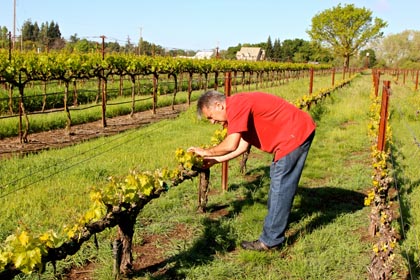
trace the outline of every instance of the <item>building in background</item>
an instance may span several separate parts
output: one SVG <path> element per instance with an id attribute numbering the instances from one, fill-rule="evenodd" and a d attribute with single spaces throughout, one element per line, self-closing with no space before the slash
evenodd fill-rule
<path id="1" fill-rule="evenodd" d="M 265 52 L 262 48 L 256 47 L 242 47 L 236 54 L 237 61 L 238 60 L 242 60 L 257 61 L 264 60 L 265 56 Z"/>
<path id="2" fill-rule="evenodd" d="M 193 58 L 198 59 L 209 59 L 213 57 L 214 57 L 214 51 L 198 51 L 193 57 Z"/>

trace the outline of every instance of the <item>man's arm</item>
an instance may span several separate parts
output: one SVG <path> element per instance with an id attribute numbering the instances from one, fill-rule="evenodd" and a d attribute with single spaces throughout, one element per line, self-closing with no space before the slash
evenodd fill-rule
<path id="1" fill-rule="evenodd" d="M 203 157 L 211 157 L 222 156 L 233 152 L 237 150 L 240 145 L 241 139 L 242 139 L 240 133 L 234 133 L 229 135 L 219 144 L 217 146 L 206 149 L 205 149 L 198 147 L 192 147 L 188 148 L 188 151 L 194 152 L 196 154 Z"/>
<path id="2" fill-rule="evenodd" d="M 231 159 L 235 158 L 240 155 L 247 151 L 249 146 L 249 143 L 245 141 L 245 140 L 241 138 L 238 146 L 237 149 L 231 152 L 224 155 L 218 156 L 205 156 L 204 159 L 203 164 L 203 168 L 209 168 L 215 164 L 227 161 Z"/>
<path id="3" fill-rule="evenodd" d="M 218 156 L 205 156 L 204 158 L 205 160 L 209 159 L 210 160 L 214 160 L 218 163 L 227 161 L 237 157 L 247 151 L 249 146 L 249 143 L 244 140 L 245 139 L 240 138 L 240 141 L 238 146 L 237 149 L 231 152 L 224 155 Z"/>

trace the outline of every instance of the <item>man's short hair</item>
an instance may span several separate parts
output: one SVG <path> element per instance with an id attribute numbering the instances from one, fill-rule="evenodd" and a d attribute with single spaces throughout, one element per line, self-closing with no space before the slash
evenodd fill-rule
<path id="1" fill-rule="evenodd" d="M 197 103 L 197 113 L 200 118 L 202 115 L 202 111 L 204 108 L 208 108 L 212 106 L 216 101 L 221 102 L 225 102 L 226 98 L 227 97 L 223 94 L 215 90 L 209 90 L 200 96 Z"/>

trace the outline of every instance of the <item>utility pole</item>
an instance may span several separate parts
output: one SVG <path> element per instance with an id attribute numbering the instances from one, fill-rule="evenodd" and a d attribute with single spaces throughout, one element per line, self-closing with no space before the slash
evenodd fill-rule
<path id="1" fill-rule="evenodd" d="M 14 4 L 13 19 L 13 28 L 12 45 L 13 50 L 15 45 L 16 31 L 16 0 L 14 0 Z"/>
<path id="2" fill-rule="evenodd" d="M 138 48 L 139 55 L 141 55 L 141 51 L 142 39 L 142 27 L 140 27 L 140 36 Z"/>

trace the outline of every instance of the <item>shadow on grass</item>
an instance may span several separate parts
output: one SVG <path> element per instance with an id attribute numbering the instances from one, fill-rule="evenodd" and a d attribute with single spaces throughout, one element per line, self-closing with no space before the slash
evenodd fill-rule
<path id="1" fill-rule="evenodd" d="M 312 220 L 303 227 L 297 230 L 287 232 L 287 244 L 293 244 L 302 233 L 309 233 L 316 229 L 334 221 L 334 219 L 344 214 L 357 211 L 363 208 L 365 195 L 363 193 L 334 186 L 328 186 L 306 187 L 299 186 L 296 194 L 295 201 L 299 200 L 298 207 L 295 202 L 289 218 L 289 224 L 294 223 L 298 223 L 302 218 L 311 216 L 317 214 Z M 252 181 L 236 186 L 232 186 L 232 188 L 247 188 L 246 199 L 233 202 L 233 209 L 231 216 L 240 212 L 244 206 L 259 203 L 266 205 L 267 199 L 266 194 L 269 189 L 262 191 L 255 188 L 261 188 L 261 181 L 263 177 L 269 177 L 269 167 L 264 167 L 255 172 L 264 174 L 257 177 Z M 261 225 L 265 221 L 261 220 Z"/>
<path id="2" fill-rule="evenodd" d="M 269 168 L 261 168 L 262 170 L 253 170 L 252 173 L 256 172 L 263 175 L 254 176 L 253 179 L 238 185 L 231 185 L 229 190 L 233 191 L 239 188 L 245 188 L 245 197 L 236 200 L 228 204 L 218 205 L 214 205 L 207 207 L 209 212 L 226 209 L 225 214 L 217 219 L 207 218 L 203 220 L 204 229 L 202 234 L 195 242 L 192 247 L 173 256 L 161 262 L 136 272 L 134 276 L 142 276 L 149 275 L 150 279 L 185 279 L 186 275 L 183 271 L 189 268 L 204 265 L 213 261 L 216 254 L 228 252 L 234 249 L 237 243 L 235 229 L 231 227 L 229 223 L 223 223 L 223 219 L 228 219 L 232 218 L 242 211 L 243 207 L 257 203 L 266 204 L 266 195 L 268 191 L 261 182 L 265 176 L 268 176 Z M 364 207 L 364 194 L 336 187 L 323 186 L 313 188 L 303 187 L 299 187 L 296 196 L 299 196 L 300 206 L 294 206 L 290 218 L 290 223 L 299 223 L 300 219 L 310 216 L 317 212 L 316 218 L 313 219 L 301 229 L 293 231 L 287 238 L 287 244 L 293 244 L 303 234 L 308 233 L 331 222 L 340 215 L 357 211 Z M 230 211 L 226 211 L 229 207 Z"/>

